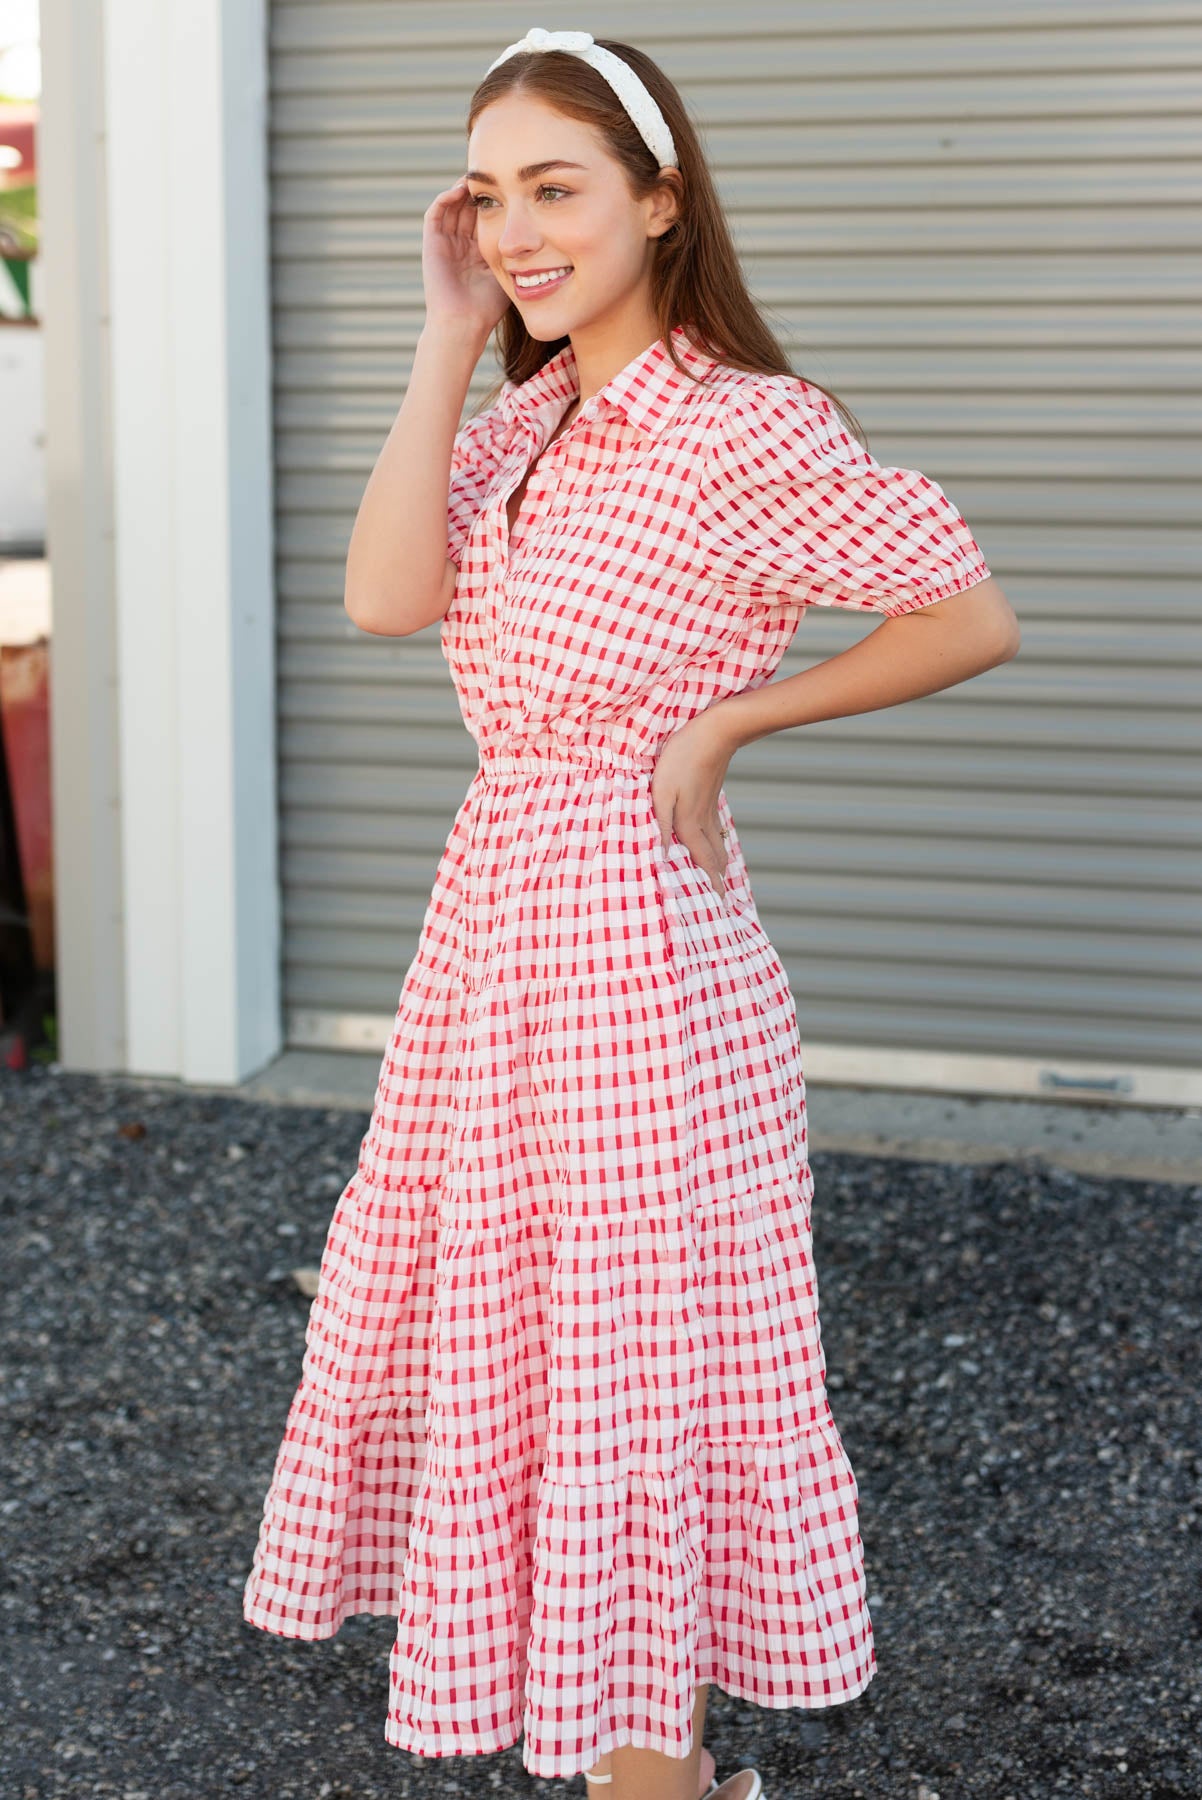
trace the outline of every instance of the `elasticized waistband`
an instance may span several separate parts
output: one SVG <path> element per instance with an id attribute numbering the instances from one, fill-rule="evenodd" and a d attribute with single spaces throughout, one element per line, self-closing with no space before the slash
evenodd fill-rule
<path id="1" fill-rule="evenodd" d="M 548 756 L 532 753 L 495 753 L 481 756 L 476 780 L 487 783 L 517 776 L 549 776 L 556 773 L 577 775 L 583 778 L 605 773 L 627 774 L 634 776 L 650 774 L 657 763 L 653 755 L 635 757 L 589 751 L 576 757 Z"/>

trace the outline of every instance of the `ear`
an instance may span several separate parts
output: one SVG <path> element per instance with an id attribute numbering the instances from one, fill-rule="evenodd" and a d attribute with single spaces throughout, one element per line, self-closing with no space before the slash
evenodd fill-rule
<path id="1" fill-rule="evenodd" d="M 647 219 L 649 236 L 658 237 L 665 235 L 680 219 L 681 191 L 681 179 L 677 170 L 664 166 L 661 170 L 662 183 L 649 198 Z"/>

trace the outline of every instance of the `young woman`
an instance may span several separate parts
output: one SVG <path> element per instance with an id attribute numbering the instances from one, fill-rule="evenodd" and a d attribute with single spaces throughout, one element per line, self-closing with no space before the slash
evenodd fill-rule
<path id="1" fill-rule="evenodd" d="M 440 620 L 442 644 L 481 763 L 449 835 L 383 1064 L 363 1151 L 330 1225 L 304 1358 L 244 1597 L 246 1620 L 287 1637 L 330 1637 L 350 1613 L 396 1614 L 386 1741 L 427 1756 L 521 1748 L 529 1772 L 609 1784 L 609 1800 L 758 1800 L 759 1775 L 743 1768 L 715 1789 L 702 1735 L 708 1684 L 769 1707 L 827 1707 L 860 1694 L 875 1670 L 853 1475 L 827 1401 L 813 1262 L 805 1097 L 796 1013 L 782 965 L 760 922 L 722 782 L 736 749 L 771 732 L 896 704 L 961 682 L 1015 655 L 1017 623 L 956 506 L 919 472 L 877 465 L 832 397 L 794 373 L 749 297 L 702 152 L 677 90 L 639 50 L 579 33 L 533 32 L 498 59 L 471 100 L 467 174 L 434 200 L 423 220 L 426 315 L 405 400 L 367 485 L 348 550 L 345 606 L 364 631 L 402 637 Z M 769 680 L 810 604 L 876 612 L 882 623 L 854 647 L 785 681 Z M 495 330 L 507 376 L 498 395 L 457 430 L 470 376 Z"/>

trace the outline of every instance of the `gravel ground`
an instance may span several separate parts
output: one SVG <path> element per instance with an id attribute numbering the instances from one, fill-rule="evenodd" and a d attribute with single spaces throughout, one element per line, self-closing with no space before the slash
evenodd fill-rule
<path id="1" fill-rule="evenodd" d="M 971 1166 L 816 1153 L 815 1243 L 832 1405 L 858 1478 L 879 1672 L 862 1697 L 829 1711 L 764 1711 L 712 1691 L 706 1737 L 723 1775 L 751 1761 L 763 1771 L 767 1800 L 1037 1800 L 1058 1795 L 1196 1800 L 1202 1795 L 1202 1605 L 1198 1354 L 1202 1188 L 1080 1177 L 1031 1160 Z M 356 1162 L 366 1114 L 295 1108 L 43 1067 L 0 1075 L 0 1170 L 10 1274 L 3 1293 L 5 1456 L 0 1767 L 3 1800 L 176 1800 L 252 1794 L 265 1800 L 585 1793 L 585 1787 L 528 1777 L 517 1747 L 499 1756 L 422 1760 L 383 1743 L 392 1622 L 360 1616 L 320 1645 L 285 1640 L 246 1626 L 239 1610 L 267 1483 L 300 1369 L 307 1304 L 290 1271 L 318 1263 L 334 1203 Z"/>

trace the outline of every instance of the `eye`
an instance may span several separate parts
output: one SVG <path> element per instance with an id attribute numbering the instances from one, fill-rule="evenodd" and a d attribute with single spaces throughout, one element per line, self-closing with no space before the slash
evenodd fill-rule
<path id="1" fill-rule="evenodd" d="M 552 193 L 556 195 L 563 195 L 569 193 L 568 189 L 552 184 L 541 184 L 536 190 L 536 194 Z M 483 194 L 471 196 L 472 205 L 475 210 L 484 210 L 486 205 L 491 207 L 492 203 L 490 196 Z"/>

